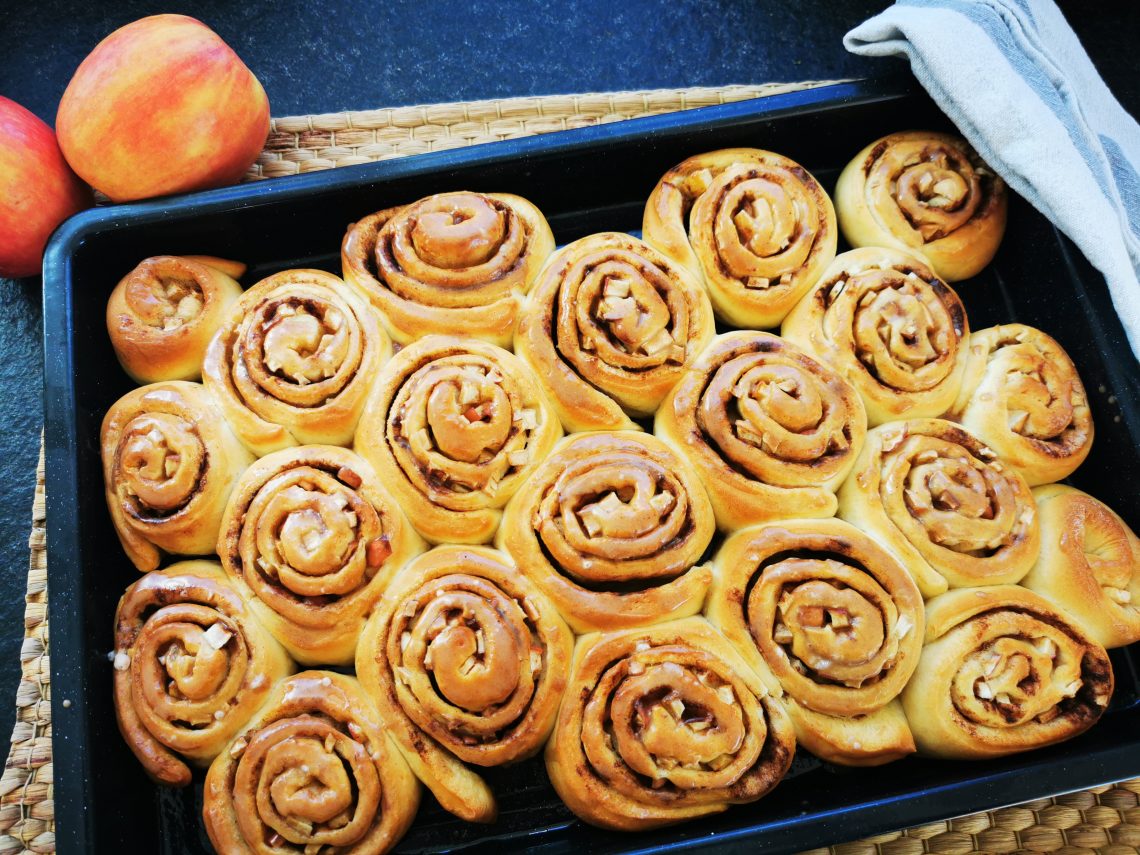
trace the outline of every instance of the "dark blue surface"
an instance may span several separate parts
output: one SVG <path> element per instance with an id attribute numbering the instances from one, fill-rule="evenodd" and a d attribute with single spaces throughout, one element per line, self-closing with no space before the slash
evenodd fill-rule
<path id="1" fill-rule="evenodd" d="M 588 1 L 544 4 L 507 0 L 453 4 L 404 0 L 328 4 L 289 0 L 254 2 L 163 3 L 126 0 L 112 4 L 74 0 L 19 3 L 0 1 L 0 35 L 5 49 L 0 64 L 0 91 L 52 122 L 59 97 L 77 64 L 103 36 L 130 20 L 160 11 L 184 12 L 205 20 L 232 45 L 265 84 L 275 116 L 502 96 L 860 76 L 880 73 L 896 62 L 854 58 L 841 49 L 842 33 L 883 6 L 884 2 L 821 0 L 770 2 L 680 0 L 670 3 Z M 0 435 L 0 472 L 6 496 L 0 507 L 0 651 L 0 736 L 10 733 L 21 637 L 28 528 L 41 415 L 42 359 L 39 280 L 0 281 L 0 387 L 5 423 Z M 1068 1 L 1061 5 L 1107 81 L 1133 115 L 1140 112 L 1140 76 L 1135 73 L 1135 48 L 1140 35 L 1140 3 L 1126 2 L 1089 4 Z"/>

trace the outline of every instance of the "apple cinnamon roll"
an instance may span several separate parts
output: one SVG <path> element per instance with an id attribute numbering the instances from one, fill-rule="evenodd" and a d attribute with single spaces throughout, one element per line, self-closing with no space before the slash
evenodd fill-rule
<path id="1" fill-rule="evenodd" d="M 852 247 L 888 246 L 922 255 L 943 279 L 954 282 L 976 275 L 991 261 L 1003 237 L 1007 212 L 1006 183 L 984 163 L 964 138 L 924 130 L 893 133 L 869 144 L 846 166 L 837 182 L 835 201 L 841 230 Z"/>
<path id="2" fill-rule="evenodd" d="M 646 628 L 586 635 L 578 640 L 571 677 L 555 730 L 546 748 L 546 765 L 552 785 L 572 812 L 593 825 L 624 831 L 650 829 L 720 812 L 732 805 L 753 802 L 767 794 L 788 772 L 795 749 L 795 733 L 786 713 L 726 640 L 701 618 L 691 617 Z"/>
<path id="3" fill-rule="evenodd" d="M 364 629 L 356 660 L 358 678 L 380 708 L 381 720 L 415 772 L 447 810 L 469 821 L 490 822 L 496 817 L 495 799 L 484 781 L 465 764 L 487 767 L 511 763 L 534 755 L 549 737 L 566 684 L 573 637 L 552 604 L 503 554 L 486 547 L 441 546 L 419 557 L 402 570 Z"/>
<path id="4" fill-rule="evenodd" d="M 522 487 L 507 507 L 495 544 L 512 555 L 521 570 L 548 595 L 576 633 L 638 626 L 695 614 L 701 607 L 712 576 L 709 566 L 699 563 L 716 529 L 711 505 L 695 470 L 660 440 L 639 431 L 584 433 L 565 438 Z"/>
<path id="5" fill-rule="evenodd" d="M 919 662 L 924 630 L 923 600 L 917 587 L 900 562 L 867 535 L 839 519 L 787 521 L 743 529 L 727 539 L 714 559 L 715 576 L 706 607 L 706 617 L 726 635 L 753 670 L 772 681 L 795 725 L 798 743 L 828 762 L 857 766 L 881 765 L 915 752 L 914 740 L 897 698 Z"/>
<path id="6" fill-rule="evenodd" d="M 764 332 L 736 331 L 716 337 L 678 384 L 666 397 L 655 419 L 655 433 L 672 445 L 694 465 L 708 491 L 720 529 L 731 530 L 750 524 L 785 517 L 824 517 L 834 515 L 837 505 L 834 493 L 854 463 L 866 435 L 866 414 L 856 389 L 831 370 L 778 337 Z"/>
<path id="7" fill-rule="evenodd" d="M 260 713 L 212 764 L 205 781 L 202 816 L 212 845 L 218 852 L 275 855 L 282 853 L 342 852 L 357 855 L 380 855 L 392 849 L 412 825 L 420 800 L 419 784 L 403 759 L 387 739 L 374 706 L 353 677 L 326 671 L 306 671 L 279 682 Z"/>
<path id="8" fill-rule="evenodd" d="M 1076 368 L 1066 352 L 1054 339 L 1037 329 L 1020 324 L 1006 324 L 971 333 L 963 385 L 950 415 L 999 453 L 1000 458 L 1018 470 L 1031 486 L 1054 482 L 1069 476 L 1087 458 L 1095 434 L 1087 395 Z"/>
<path id="9" fill-rule="evenodd" d="M 544 215 L 531 202 L 512 194 L 457 192 L 432 195 L 412 204 L 379 211 L 350 226 L 341 247 L 344 279 L 369 299 L 378 310 L 390 335 L 402 345 L 428 334 L 469 335 L 509 348 L 520 305 L 534 278 L 556 244 Z"/>
<path id="10" fill-rule="evenodd" d="M 543 268 L 520 316 L 515 338 L 515 350 L 534 369 L 567 431 L 635 428 L 627 413 L 635 417 L 650 416 L 714 334 L 714 319 L 706 292 L 687 270 L 639 240 L 623 233 L 608 232 L 585 237 L 558 250 Z"/>
<path id="11" fill-rule="evenodd" d="M 950 591 L 927 602 L 926 640 L 917 669 L 902 694 L 902 702 L 920 753 L 941 757 L 974 759 L 1002 756 L 1054 744 L 1080 734 L 1093 725 L 1108 706 L 1114 687 L 1113 671 L 1106 650 L 1074 624 L 1068 615 L 1029 590 L 1013 585 Z"/>
<path id="12" fill-rule="evenodd" d="M 925 419 L 885 425 L 870 431 L 858 461 L 839 491 L 839 516 L 864 530 L 895 555 L 910 572 L 925 596 L 934 596 L 949 588 L 1017 583 L 1035 563 L 1041 544 L 1036 504 L 1027 482 L 1015 470 L 999 461 L 994 451 L 959 426 L 940 419 Z"/>
<path id="13" fill-rule="evenodd" d="M 396 571 L 425 547 L 369 463 L 353 452 L 336 446 L 302 446 L 273 453 L 253 463 L 238 482 L 226 510 L 217 540 L 217 551 L 228 574 L 251 591 L 250 604 L 262 621 L 299 662 L 304 664 L 349 665 L 353 660 L 358 634 Z"/>
<path id="14" fill-rule="evenodd" d="M 381 372 L 357 432 L 355 447 L 373 466 L 407 512 L 412 523 L 428 542 L 479 543 L 491 540 L 508 499 L 528 479 L 562 433 L 558 420 L 529 368 L 513 354 L 482 341 L 446 336 L 428 336 L 402 349 Z"/>
<path id="15" fill-rule="evenodd" d="M 236 280 L 244 273 L 245 265 L 238 262 L 199 256 L 156 256 L 144 260 L 122 279 L 111 293 L 106 310 L 107 329 L 117 357 L 126 372 L 139 384 L 171 380 L 195 380 L 200 377 L 203 358 L 210 340 L 224 322 L 229 309 L 243 291 Z"/>
<path id="16" fill-rule="evenodd" d="M 275 683 L 294 671 L 290 658 L 248 609 L 240 593 L 228 583 L 219 565 L 210 561 L 184 561 L 142 577 L 128 588 L 120 601 L 115 616 L 114 691 L 116 718 L 125 741 L 153 779 L 167 785 L 186 786 L 192 775 L 184 760 L 206 767 L 259 709 Z"/>
<path id="17" fill-rule="evenodd" d="M 1059 483 L 1035 488 L 1033 494 L 1037 504 L 1041 531 L 1042 547 L 1037 561 L 1022 583 L 1074 618 L 1084 632 L 1108 649 L 1121 647 L 1140 640 L 1140 540 L 1124 520 L 1105 504 L 1080 490 Z"/>
<path id="18" fill-rule="evenodd" d="M 871 426 L 900 419 L 941 416 L 952 407 L 960 391 L 966 364 L 969 329 L 965 309 L 957 294 L 917 258 L 897 250 L 874 247 L 854 250 L 838 255 L 819 282 L 786 317 L 780 334 L 832 368 L 860 391 Z"/>
<path id="19" fill-rule="evenodd" d="M 232 308 L 228 320 L 210 343 L 203 366 L 204 383 L 221 403 L 226 416 L 242 441 L 258 456 L 295 445 L 310 444 L 349 445 L 375 375 L 391 353 L 391 342 L 381 328 L 373 309 L 337 277 L 319 270 L 298 270 L 278 272 L 248 289 Z"/>
<path id="20" fill-rule="evenodd" d="M 140 387 L 121 397 L 108 411 L 103 420 L 100 439 L 106 501 L 118 537 L 130 561 L 143 573 L 157 568 L 163 553 L 186 555 L 212 554 L 226 503 L 237 480 L 253 459 L 230 429 L 216 401 L 200 384 L 184 381 L 171 381 Z"/>
<path id="21" fill-rule="evenodd" d="M 657 184 L 646 203 L 643 224 L 644 240 L 703 278 L 718 317 L 734 326 L 754 328 L 778 327 L 783 318 L 817 280 L 835 256 L 837 241 L 836 219 L 831 200 L 811 174 L 791 159 L 763 150 L 742 148 L 716 151 L 691 157 L 667 172 Z"/>

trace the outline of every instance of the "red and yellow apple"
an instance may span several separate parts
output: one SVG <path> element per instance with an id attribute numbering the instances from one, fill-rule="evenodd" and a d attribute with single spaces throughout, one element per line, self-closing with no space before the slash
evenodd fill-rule
<path id="1" fill-rule="evenodd" d="M 40 271 L 44 247 L 49 236 L 64 219 L 92 204 L 91 192 L 72 172 L 60 151 L 55 134 L 49 126 L 25 108 L 6 98 L 0 96 L 0 277 L 21 277 L 33 275 Z"/>
<path id="2" fill-rule="evenodd" d="M 236 54 L 217 34 L 193 17 L 165 14 L 143 18 L 109 34 L 80 65 L 61 99 L 56 122 L 59 143 L 69 163 L 82 178 L 116 202 L 226 185 L 237 181 L 259 154 L 269 131 L 269 104 L 262 85 Z"/>

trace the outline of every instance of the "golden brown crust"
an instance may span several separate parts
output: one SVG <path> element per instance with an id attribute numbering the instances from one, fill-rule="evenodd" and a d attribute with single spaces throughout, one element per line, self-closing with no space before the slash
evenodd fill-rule
<path id="1" fill-rule="evenodd" d="M 928 601 L 926 642 L 916 672 L 901 696 L 920 753 L 941 757 L 964 758 L 995 757 L 1046 746 L 1073 737 L 1093 725 L 1109 703 L 1113 689 L 1113 673 L 1106 651 L 1039 595 L 1013 585 L 951 591 Z"/>
<path id="2" fill-rule="evenodd" d="M 578 632 L 638 626 L 698 612 L 711 579 L 711 569 L 698 563 L 716 528 L 711 505 L 696 473 L 682 458 L 654 436 L 632 431 L 578 433 L 564 439 L 531 476 L 508 505 L 495 544 L 511 554 L 521 569 L 551 598 L 569 624 Z"/>
<path id="3" fill-rule="evenodd" d="M 698 616 L 645 628 L 583 636 L 576 646 L 572 674 L 555 730 L 545 753 L 550 780 L 566 805 L 584 821 L 606 828 L 629 831 L 654 828 L 724 811 L 729 805 L 754 802 L 771 790 L 788 771 L 795 749 L 794 730 L 784 710 L 723 637 Z"/>
<path id="4" fill-rule="evenodd" d="M 941 278 L 954 282 L 974 276 L 990 262 L 1000 244 L 1006 224 L 1007 194 L 1003 180 L 988 168 L 963 138 L 924 130 L 891 134 L 869 144 L 844 168 L 836 187 L 835 203 L 844 236 L 852 246 L 893 246 L 925 257 Z"/>
<path id="5" fill-rule="evenodd" d="M 528 201 L 512 194 L 456 192 L 433 195 L 411 204 L 377 212 L 350 226 L 342 245 L 342 263 L 345 280 L 374 303 L 393 339 L 404 345 L 426 334 L 467 335 L 509 348 L 519 308 L 538 271 L 556 246 L 550 228 L 540 211 Z"/>
<path id="6" fill-rule="evenodd" d="M 253 458 L 232 433 L 216 402 L 200 384 L 183 381 L 171 381 L 140 387 L 123 396 L 107 411 L 100 430 L 105 496 L 112 520 L 126 554 L 141 572 L 157 569 L 163 552 L 186 555 L 202 555 L 212 553 L 226 503 L 235 484 Z"/>
<path id="7" fill-rule="evenodd" d="M 170 380 L 195 380 L 200 377 L 203 358 L 211 338 L 224 322 L 230 307 L 242 294 L 241 286 L 234 280 L 245 270 L 240 263 L 202 257 L 156 256 L 143 260 L 117 284 L 108 301 L 106 315 L 108 332 L 117 356 L 125 371 L 139 384 Z"/>
<path id="8" fill-rule="evenodd" d="M 354 452 L 339 447 L 317 445 L 286 449 L 257 460 L 237 482 L 217 538 L 217 551 L 228 574 L 251 593 L 250 605 L 276 638 L 303 664 L 346 665 L 352 663 L 358 634 L 396 571 L 425 547 L 370 465 Z"/>
<path id="9" fill-rule="evenodd" d="M 184 561 L 143 577 L 129 587 L 120 600 L 115 617 L 114 686 L 116 718 L 123 737 L 151 777 L 161 783 L 183 787 L 190 782 L 190 770 L 180 757 L 200 766 L 208 765 L 261 706 L 274 683 L 293 672 L 293 662 L 247 607 L 241 594 L 227 582 L 219 564 L 209 561 Z"/>
<path id="10" fill-rule="evenodd" d="M 381 371 L 356 435 L 355 447 L 373 466 L 403 507 L 419 533 L 430 542 L 479 543 L 492 539 L 506 502 L 528 478 L 562 433 L 558 420 L 528 367 L 511 353 L 476 339 L 429 335 L 402 349 Z"/>
<path id="11" fill-rule="evenodd" d="M 1059 481 L 1071 474 L 1087 458 L 1095 434 L 1087 395 L 1076 368 L 1066 352 L 1054 339 L 1037 329 L 1020 324 L 1006 324 L 971 333 L 963 385 L 950 415 L 991 446 L 1005 462 L 1017 469 L 1031 486 Z"/>
<path id="12" fill-rule="evenodd" d="M 1042 544 L 1040 555 L 1022 584 L 1071 615 L 1085 632 L 1106 648 L 1122 647 L 1140 639 L 1140 539 L 1117 514 L 1097 499 L 1072 487 L 1055 484 L 1034 488 L 1033 493 L 1038 507 Z"/>
<path id="13" fill-rule="evenodd" d="M 185 255 L 179 257 L 188 261 L 204 265 L 220 272 L 234 280 L 240 280 L 248 268 L 243 262 L 204 255 Z"/>
<path id="14" fill-rule="evenodd" d="M 714 151 L 689 158 L 666 173 L 657 184 L 646 203 L 643 222 L 644 240 L 703 278 L 718 317 L 739 327 L 767 328 L 776 327 L 807 290 L 813 286 L 836 253 L 837 234 L 835 213 L 830 199 L 816 180 L 802 166 L 785 157 L 763 150 L 742 148 Z"/>
<path id="15" fill-rule="evenodd" d="M 852 386 L 832 371 L 777 336 L 761 332 L 737 331 L 716 337 L 663 402 L 657 414 L 654 431 L 694 465 L 708 491 L 720 529 L 729 531 L 754 523 L 785 517 L 824 517 L 834 514 L 837 504 L 834 493 L 854 463 L 866 436 L 866 417 L 862 401 Z"/>
<path id="16" fill-rule="evenodd" d="M 391 355 L 391 342 L 381 328 L 375 311 L 337 277 L 319 270 L 297 269 L 277 273 L 253 285 L 231 308 L 227 321 L 210 343 L 203 366 L 203 383 L 220 402 L 227 419 L 243 442 L 258 456 L 295 445 L 320 443 L 347 446 L 351 440 L 376 372 Z"/>
<path id="17" fill-rule="evenodd" d="M 324 850 L 363 855 L 380 855 L 393 848 L 411 825 L 420 801 L 420 787 L 410 769 L 385 736 L 376 710 L 354 678 L 328 671 L 307 671 L 278 683 L 262 711 L 212 764 L 205 782 L 203 817 L 211 842 L 218 852 L 246 855 L 276 855 L 284 851 Z"/>
<path id="18" fill-rule="evenodd" d="M 922 419 L 884 425 L 870 431 L 858 461 L 839 491 L 839 516 L 870 534 L 897 557 L 909 571 L 927 598 L 953 587 L 1014 584 L 1030 570 L 1041 548 L 1036 506 L 1026 481 L 1013 468 L 1003 465 L 992 450 L 958 425 L 939 419 Z"/>
<path id="19" fill-rule="evenodd" d="M 401 571 L 362 634 L 356 661 L 358 677 L 379 707 L 383 724 L 418 775 L 446 809 L 469 821 L 490 822 L 497 810 L 490 789 L 464 762 L 486 767 L 511 763 L 536 754 L 551 732 L 566 683 L 573 637 L 551 602 L 501 553 L 486 547 L 441 546 L 419 557 Z"/>
<path id="20" fill-rule="evenodd" d="M 801 705 L 788 695 L 782 700 L 795 725 L 797 742 L 803 748 L 826 762 L 857 767 L 873 767 L 893 762 L 916 752 L 913 735 L 900 701 L 896 698 L 874 712 L 863 716 L 844 718 L 820 713 Z"/>
<path id="21" fill-rule="evenodd" d="M 589 236 L 567 245 L 552 255 L 539 275 L 521 313 L 515 337 L 516 352 L 534 369 L 567 431 L 634 428 L 629 416 L 650 416 L 714 334 L 714 319 L 706 292 L 690 272 L 636 238 L 620 233 L 608 232 Z"/>
<path id="22" fill-rule="evenodd" d="M 869 766 L 890 762 L 915 751 L 913 739 L 896 699 L 917 665 L 924 631 L 923 597 L 903 566 L 869 536 L 839 519 L 785 521 L 743 529 L 727 539 L 714 559 L 714 580 L 705 609 L 707 618 L 724 633 L 751 667 L 764 677 L 775 694 L 782 693 L 800 743 L 826 760 L 846 765 Z"/>
<path id="23" fill-rule="evenodd" d="M 877 247 L 852 250 L 837 256 L 814 287 L 785 319 L 780 334 L 835 370 L 859 390 L 867 410 L 868 423 L 873 426 L 900 419 L 941 416 L 953 406 L 961 386 L 966 363 L 969 328 L 965 310 L 957 294 L 916 257 L 898 250 Z"/>

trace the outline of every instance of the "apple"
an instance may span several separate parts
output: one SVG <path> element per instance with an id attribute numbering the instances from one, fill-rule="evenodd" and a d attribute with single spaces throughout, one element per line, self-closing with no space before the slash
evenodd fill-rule
<path id="1" fill-rule="evenodd" d="M 227 185 L 236 182 L 259 155 L 269 131 L 269 103 L 262 85 L 231 48 L 217 34 L 195 18 L 164 13 L 140 19 L 109 34 L 80 65 L 61 98 L 56 123 L 60 146 L 72 168 L 86 181 L 116 202 Z"/>
<path id="2" fill-rule="evenodd" d="M 41 268 L 43 250 L 49 236 L 64 219 L 92 204 L 92 193 L 73 173 L 60 151 L 55 134 L 48 125 L 16 102 L 0 96 L 0 277 L 23 277 L 37 274 Z"/>

